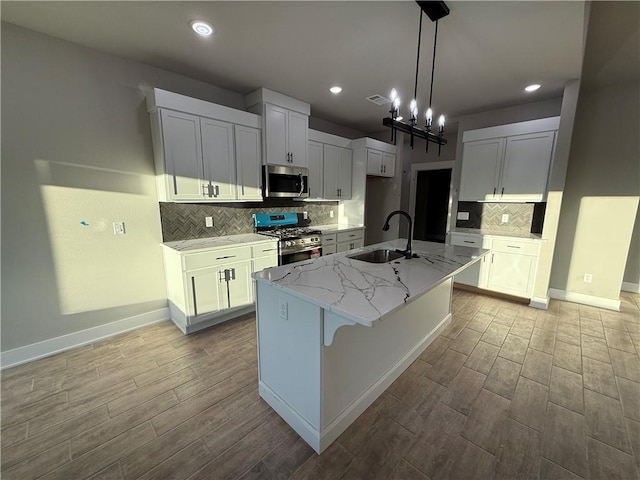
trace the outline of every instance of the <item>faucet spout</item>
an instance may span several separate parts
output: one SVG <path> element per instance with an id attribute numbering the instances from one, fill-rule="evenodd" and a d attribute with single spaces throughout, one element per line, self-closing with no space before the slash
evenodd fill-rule
<path id="1" fill-rule="evenodd" d="M 413 257 L 412 250 L 412 238 L 413 234 L 412 225 L 412 219 L 410 215 L 406 212 L 401 210 L 397 210 L 392 212 L 388 215 L 382 228 L 384 231 L 388 231 L 390 227 L 389 225 L 389 221 L 393 216 L 398 215 L 402 215 L 407 219 L 409 227 L 409 231 L 407 244 L 404 254 L 406 259 L 410 259 Z"/>

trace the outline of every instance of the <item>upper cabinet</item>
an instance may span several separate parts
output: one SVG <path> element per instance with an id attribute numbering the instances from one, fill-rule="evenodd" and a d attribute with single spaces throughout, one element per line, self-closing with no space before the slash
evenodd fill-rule
<path id="1" fill-rule="evenodd" d="M 559 123 L 559 117 L 543 119 L 464 132 L 463 137 L 464 146 L 463 151 L 459 201 L 526 202 L 539 202 L 546 199 L 547 181 L 554 150 L 556 135 Z"/>
<path id="2" fill-rule="evenodd" d="M 354 153 L 358 150 L 358 156 L 363 156 L 366 163 L 366 171 L 368 176 L 395 177 L 396 150 L 396 146 L 384 142 L 369 138 L 362 138 L 353 141 L 352 146 Z"/>
<path id="3" fill-rule="evenodd" d="M 150 111 L 159 201 L 205 202 L 262 200 L 261 187 L 261 149 L 260 118 L 253 114 L 198 100 L 154 88 L 147 98 L 147 106 Z"/>
<path id="4" fill-rule="evenodd" d="M 304 167 L 308 167 L 307 151 L 308 131 L 308 119 L 310 112 L 309 104 L 297 100 L 267 89 L 262 88 L 246 96 L 246 102 L 250 111 L 262 116 L 263 139 L 265 147 L 264 164 Z"/>
<path id="5" fill-rule="evenodd" d="M 309 163 L 309 178 L 310 198 L 314 199 L 337 200 L 347 200 L 352 199 L 353 158 L 352 160 L 351 140 L 330 134 L 309 129 L 308 153 Z"/>

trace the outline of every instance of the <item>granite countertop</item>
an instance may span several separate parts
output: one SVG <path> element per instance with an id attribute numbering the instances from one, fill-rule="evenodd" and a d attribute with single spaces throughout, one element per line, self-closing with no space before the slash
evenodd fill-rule
<path id="1" fill-rule="evenodd" d="M 413 241 L 413 251 L 420 257 L 407 260 L 403 258 L 389 263 L 379 264 L 369 263 L 348 258 L 354 251 L 326 256 L 289 265 L 266 269 L 253 275 L 256 280 L 280 288 L 289 293 L 356 322 L 368 326 L 430 290 L 461 269 L 486 254 L 488 250 L 419 241 Z M 358 249 L 359 253 L 382 248 L 405 249 L 406 240 L 398 239 Z"/>
<path id="2" fill-rule="evenodd" d="M 356 229 L 360 229 L 364 228 L 364 225 L 350 225 L 332 224 L 327 225 L 313 225 L 309 228 L 314 228 L 319 230 L 325 233 L 339 232 L 352 230 Z"/>
<path id="3" fill-rule="evenodd" d="M 178 241 L 165 242 L 161 245 L 181 252 L 192 252 L 196 251 L 222 247 L 247 245 L 278 241 L 273 237 L 252 233 L 242 234 L 225 236 L 211 237 Z"/>
<path id="4" fill-rule="evenodd" d="M 450 233 L 460 233 L 473 234 L 487 236 L 498 236 L 505 237 L 526 239 L 535 240 L 543 240 L 541 234 L 538 234 L 526 232 L 508 232 L 497 230 L 482 229 L 466 228 L 453 228 Z"/>

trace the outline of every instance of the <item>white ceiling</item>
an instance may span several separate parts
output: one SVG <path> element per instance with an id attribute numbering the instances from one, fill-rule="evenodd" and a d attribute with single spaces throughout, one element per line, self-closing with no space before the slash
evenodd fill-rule
<path id="1" fill-rule="evenodd" d="M 149 64 L 242 93 L 247 93 L 259 87 L 266 87 L 310 103 L 313 115 L 367 132 L 381 130 L 381 119 L 389 107 L 371 104 L 364 98 L 374 94 L 387 95 L 392 87 L 397 87 L 406 104 L 413 91 L 419 15 L 420 9 L 414 1 L 300 2 L 51 2 L 1 1 L 2 20 L 95 49 Z M 584 3 L 580 1 L 527 2 L 448 1 L 451 14 L 440 21 L 433 103 L 436 114 L 444 113 L 449 119 L 495 107 L 513 105 L 560 96 L 565 82 L 580 76 L 583 49 Z M 422 111 L 428 95 L 434 24 L 424 15 L 418 101 Z M 188 25 L 192 19 L 203 19 L 213 24 L 216 30 L 214 36 L 204 39 L 193 34 Z M 523 94 L 523 87 L 531 83 L 540 83 L 544 86 L 534 94 Z M 343 86 L 343 94 L 335 97 L 327 90 L 334 84 Z"/>

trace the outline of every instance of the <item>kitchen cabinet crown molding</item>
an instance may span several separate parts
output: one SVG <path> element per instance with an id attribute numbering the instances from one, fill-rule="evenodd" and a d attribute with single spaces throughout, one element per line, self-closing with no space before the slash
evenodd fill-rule
<path id="1" fill-rule="evenodd" d="M 559 129 L 560 116 L 551 117 L 533 120 L 490 127 L 472 130 L 463 131 L 463 142 L 468 142 L 503 137 L 557 130 Z"/>
<path id="2" fill-rule="evenodd" d="M 261 88 L 245 96 L 246 107 L 249 108 L 257 104 L 264 103 L 268 103 L 301 113 L 308 116 L 310 115 L 310 104 L 287 96 L 277 92 L 265 88 Z"/>
<path id="3" fill-rule="evenodd" d="M 259 129 L 261 129 L 261 120 L 260 116 L 255 114 L 179 94 L 156 88 L 146 94 L 147 111 L 150 113 L 160 108 L 168 109 L 208 118 L 225 121 L 231 123 Z"/>

